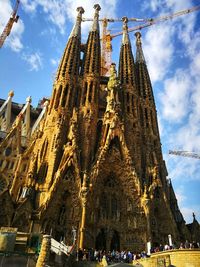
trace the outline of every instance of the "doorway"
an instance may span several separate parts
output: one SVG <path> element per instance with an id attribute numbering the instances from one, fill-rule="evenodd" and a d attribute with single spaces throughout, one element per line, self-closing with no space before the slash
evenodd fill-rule
<path id="1" fill-rule="evenodd" d="M 120 251 L 120 240 L 119 233 L 116 231 L 114 231 L 113 234 L 111 241 L 110 248 L 111 252 L 112 250 L 119 251 Z"/>
<path id="2" fill-rule="evenodd" d="M 106 250 L 106 235 L 104 229 L 101 229 L 99 233 L 96 238 L 95 247 L 97 250 Z"/>

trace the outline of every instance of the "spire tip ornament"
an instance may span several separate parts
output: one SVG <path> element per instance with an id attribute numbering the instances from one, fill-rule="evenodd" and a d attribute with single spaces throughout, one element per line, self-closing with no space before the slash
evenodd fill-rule
<path id="1" fill-rule="evenodd" d="M 77 7 L 76 11 L 80 14 L 83 14 L 85 11 L 83 7 Z"/>
<path id="2" fill-rule="evenodd" d="M 145 63 L 145 60 L 144 55 L 142 49 L 142 45 L 141 36 L 142 36 L 140 32 L 136 32 L 135 34 L 136 40 L 136 48 L 137 46 L 136 55 L 136 62 L 143 63 Z"/>
<path id="3" fill-rule="evenodd" d="M 136 32 L 135 34 L 136 38 L 136 45 L 141 45 L 142 44 L 141 41 L 141 36 L 142 36 L 140 32 Z"/>
<path id="4" fill-rule="evenodd" d="M 95 4 L 94 7 L 95 10 L 100 11 L 101 10 L 101 6 L 99 4 Z"/>
<path id="5" fill-rule="evenodd" d="M 128 22 L 128 19 L 125 15 L 123 18 L 122 16 L 123 26 L 123 34 L 122 41 L 122 45 L 129 44 L 130 44 L 130 42 L 128 32 L 128 24 L 127 26 Z"/>
<path id="6" fill-rule="evenodd" d="M 92 30 L 90 31 L 95 32 L 95 31 L 99 32 L 99 12 L 101 9 L 100 5 L 99 4 L 95 4 L 94 7 L 95 10 L 93 23 L 92 28 Z"/>
<path id="7" fill-rule="evenodd" d="M 14 92 L 15 91 L 11 90 L 8 95 L 8 96 L 13 97 L 14 96 Z"/>

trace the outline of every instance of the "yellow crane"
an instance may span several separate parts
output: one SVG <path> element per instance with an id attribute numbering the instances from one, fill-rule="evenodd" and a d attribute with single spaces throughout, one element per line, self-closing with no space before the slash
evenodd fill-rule
<path id="1" fill-rule="evenodd" d="M 184 151 L 178 150 L 179 151 L 175 150 L 169 150 L 169 154 L 177 155 L 178 156 L 189 157 L 193 158 L 200 159 L 200 154 L 198 153 L 188 151 Z"/>
<path id="2" fill-rule="evenodd" d="M 101 37 L 102 43 L 102 75 L 106 75 L 108 73 L 111 63 L 112 43 L 112 39 L 123 34 L 123 30 L 117 33 L 111 34 L 110 33 L 107 29 L 108 23 L 116 22 L 120 22 L 124 21 L 121 19 L 115 18 L 117 19 L 109 18 L 104 18 L 99 20 L 102 21 L 102 39 Z M 200 4 L 199 6 L 195 6 L 191 8 L 184 10 L 171 14 L 156 18 L 149 18 L 145 19 L 135 18 L 128 18 L 129 21 L 140 22 L 145 22 L 145 23 L 137 25 L 137 26 L 129 28 L 128 31 L 129 32 L 137 31 L 151 26 L 157 23 L 169 20 L 195 11 L 200 10 Z M 93 21 L 93 19 L 83 18 L 83 21 Z"/>
<path id="3" fill-rule="evenodd" d="M 7 37 L 10 33 L 13 25 L 15 21 L 16 24 L 19 18 L 19 16 L 17 14 L 18 7 L 20 2 L 19 0 L 16 0 L 16 3 L 12 13 L 2 33 L 0 36 L 0 48 L 2 47 Z"/>

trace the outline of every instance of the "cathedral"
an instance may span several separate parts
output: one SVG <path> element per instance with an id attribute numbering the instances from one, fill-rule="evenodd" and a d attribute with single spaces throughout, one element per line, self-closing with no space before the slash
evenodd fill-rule
<path id="1" fill-rule="evenodd" d="M 191 235 L 180 212 L 170 179 L 167 179 L 167 171 L 161 148 L 156 109 L 150 77 L 143 52 L 140 32 L 135 32 L 136 54 L 134 58 L 128 32 L 128 19 L 123 17 L 123 33 L 119 55 L 118 72 L 114 63 L 110 67 L 110 77 L 103 76 L 101 72 L 101 50 L 99 26 L 99 17 L 100 7 L 97 3 L 94 7 L 94 18 L 88 36 L 86 45 L 81 43 L 81 24 L 84 11 L 82 7 L 77 8 L 78 14 L 59 65 L 50 100 L 45 103 L 45 112 L 31 111 L 30 98 L 23 108 L 26 112 L 20 112 L 4 137 L 1 129 L 0 154 L 0 226 L 7 226 L 14 227 L 23 232 L 49 234 L 57 240 L 63 240 L 67 245 L 72 243 L 72 230 L 76 229 L 76 240 L 78 248 L 92 248 L 110 250 L 126 250 L 140 251 L 145 249 L 148 241 L 154 246 L 168 242 L 168 235 L 171 235 L 174 243 L 189 239 Z M 33 127 L 33 122 L 39 119 L 38 127 Z M 6 129 L 5 121 L 1 118 L 0 122 Z M 7 108 L 12 103 L 8 101 Z"/>

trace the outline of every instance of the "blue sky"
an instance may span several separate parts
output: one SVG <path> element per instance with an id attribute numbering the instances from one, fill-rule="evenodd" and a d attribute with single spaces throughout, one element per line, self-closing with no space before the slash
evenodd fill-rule
<path id="1" fill-rule="evenodd" d="M 159 126 L 164 157 L 167 165 L 169 176 L 172 180 L 181 210 L 187 222 L 192 222 L 193 210 L 200 221 L 200 160 L 167 155 L 169 150 L 184 150 L 200 152 L 200 29 L 200 11 L 192 13 L 166 22 L 155 25 L 146 29 L 142 30 L 144 52 L 153 85 L 158 114 Z M 15 95 L 13 99 L 16 102 L 24 103 L 27 96 L 32 95 L 32 103 L 35 107 L 40 99 L 51 95 L 53 80 L 57 67 L 65 46 L 76 15 L 76 7 L 83 6 L 85 10 L 84 17 L 93 17 L 93 5 L 98 2 L 102 8 L 100 17 L 119 18 L 123 16 L 142 18 L 154 18 L 173 13 L 196 5 L 200 5 L 200 1 L 184 0 L 151 0 L 147 1 L 131 0 L 95 0 L 21 0 L 19 11 L 20 19 L 14 26 L 11 34 L 0 51 L 0 98 L 6 98 L 10 89 L 14 89 Z M 5 25 L 10 15 L 15 2 L 14 0 L 0 0 L 0 33 Z M 121 37 L 113 39 L 113 50 L 112 61 L 118 62 Z M 86 39 L 90 24 L 83 22 L 83 43 Z M 121 30 L 121 23 L 109 24 L 114 33 Z M 135 40 L 133 32 L 130 36 L 134 53 L 135 55 Z M 129 27 L 137 25 L 130 22 Z"/>

